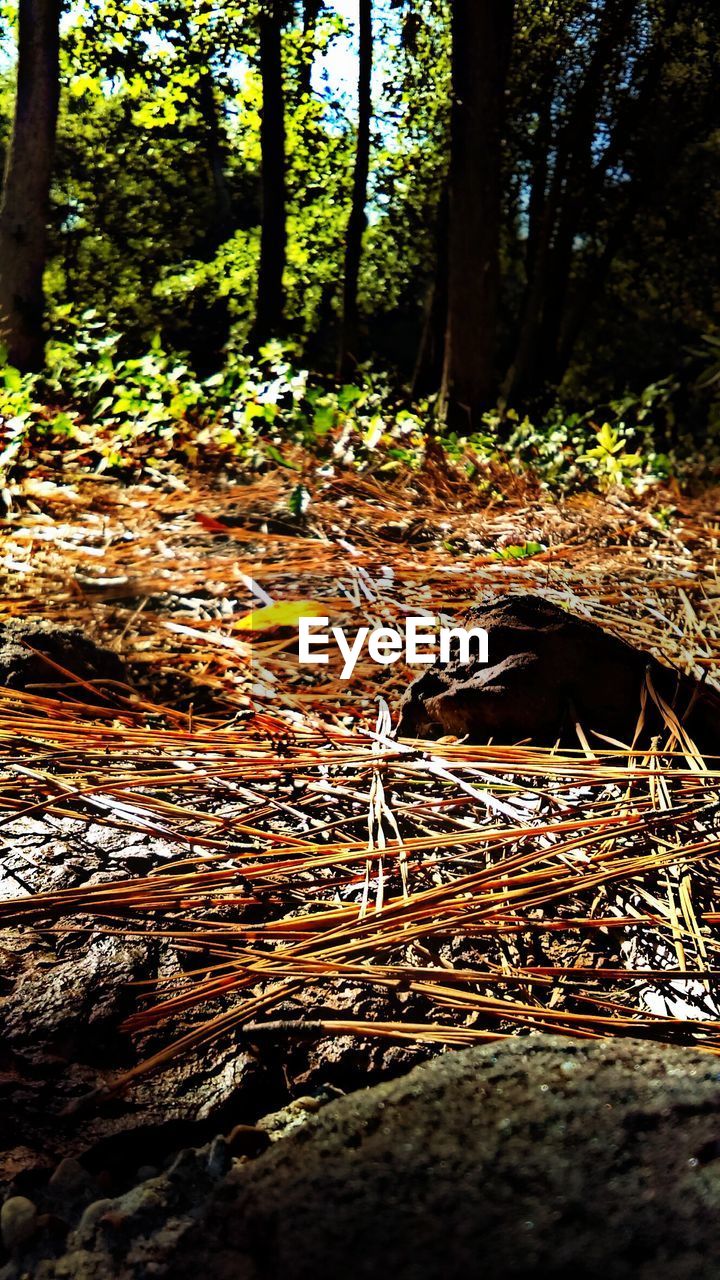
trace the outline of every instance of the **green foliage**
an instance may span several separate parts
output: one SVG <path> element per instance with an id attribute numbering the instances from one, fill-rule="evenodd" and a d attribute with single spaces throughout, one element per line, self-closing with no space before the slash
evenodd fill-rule
<path id="1" fill-rule="evenodd" d="M 22 376 L 16 369 L 6 366 L 2 371 L 0 387 L 0 418 L 2 422 L 2 447 L 0 451 L 0 485 L 4 486 L 13 469 L 20 459 L 28 443 L 29 434 L 34 423 L 39 420 L 45 422 L 44 408 L 35 399 L 35 379 Z"/>
<path id="2" fill-rule="evenodd" d="M 298 485 L 293 490 L 290 496 L 288 504 L 289 511 L 294 519 L 299 520 L 305 515 L 311 503 L 311 496 L 305 485 Z"/>
<path id="3" fill-rule="evenodd" d="M 606 422 L 595 433 L 596 444 L 577 459 L 581 463 L 592 464 L 599 479 L 600 487 L 606 489 L 626 484 L 642 465 L 643 461 L 641 454 L 627 451 L 619 431 Z"/>
<path id="4" fill-rule="evenodd" d="M 714 458 L 720 423 L 720 356 L 714 283 L 720 268 L 720 217 L 715 176 L 720 142 L 713 106 L 720 19 L 708 0 L 680 5 L 655 82 L 651 113 L 639 111 L 634 73 L 642 69 L 665 6 L 645 4 L 627 40 L 612 47 L 586 139 L 594 170 L 567 174 L 565 187 L 584 209 L 572 238 L 571 294 L 577 293 L 614 229 L 623 231 L 553 408 L 547 394 L 528 400 L 528 414 L 490 412 L 472 437 L 436 433 L 433 398 L 407 404 L 428 294 L 436 272 L 438 217 L 447 174 L 450 104 L 450 0 L 407 0 L 374 6 L 376 64 L 370 186 L 359 289 L 364 360 L 352 384 L 337 387 L 332 380 L 355 141 L 355 85 L 321 73 L 347 41 L 347 24 L 329 4 L 309 32 L 301 29 L 302 6 L 287 6 L 283 43 L 287 173 L 286 325 L 282 340 L 251 354 L 260 236 L 260 132 L 262 96 L 258 51 L 258 1 L 76 0 L 64 16 L 61 108 L 46 282 L 51 339 L 41 380 L 5 368 L 0 393 L 1 471 L 8 474 L 34 451 L 52 449 L 94 468 L 153 472 L 169 461 L 296 468 L 295 448 L 310 449 L 323 466 L 352 466 L 385 474 L 422 467 L 438 449 L 481 488 L 496 491 L 495 468 L 519 469 L 545 487 L 567 492 L 581 487 L 638 489 L 683 472 L 701 440 L 705 460 Z M 498 346 L 511 354 L 527 289 L 532 187 L 551 191 L 552 165 L 589 65 L 597 32 L 597 6 L 581 0 L 562 5 L 518 0 L 507 114 L 503 183 L 503 309 Z M 0 82 L 0 151 L 7 149 L 15 76 L 8 63 Z M 642 217 L 624 204 L 637 179 L 643 190 Z M 2 10 L 10 35 L 15 6 Z"/>
<path id="5" fill-rule="evenodd" d="M 584 486 L 604 490 L 616 487 L 629 487 L 641 492 L 648 485 L 666 480 L 681 470 L 680 455 L 657 450 L 656 442 L 666 425 L 667 406 L 663 403 L 668 387 L 652 386 L 638 396 L 626 396 L 582 414 L 568 412 L 557 406 L 543 419 L 535 424 L 526 416 L 521 419 L 511 414 L 512 428 L 503 447 L 525 467 L 533 472 L 548 489 L 570 491 Z"/>
<path id="6" fill-rule="evenodd" d="M 293 363 L 294 350 L 274 341 L 261 350 L 256 361 L 234 352 L 223 370 L 200 380 L 181 357 L 165 349 L 158 334 L 144 355 L 124 356 L 122 335 L 106 331 L 92 310 L 76 320 L 64 317 L 70 329 L 66 340 L 49 344 L 46 373 L 41 376 L 23 375 L 8 366 L 3 372 L 4 390 L 0 389 L 0 414 L 5 422 L 5 447 L 0 461 L 4 480 L 40 446 L 53 446 L 74 465 L 92 465 L 96 471 L 115 469 L 126 475 L 154 473 L 173 460 L 200 466 L 219 463 L 251 470 L 271 464 L 297 469 L 292 446 L 313 450 L 321 462 L 394 470 L 401 465 L 420 466 L 424 441 L 419 417 L 392 401 L 388 385 L 366 374 L 362 385 L 350 384 L 338 388 L 312 381 L 308 372 Z M 307 493 L 300 485 L 293 498 L 296 516 L 304 513 Z"/>
<path id="7" fill-rule="evenodd" d="M 494 553 L 494 558 L 504 561 L 512 561 L 528 559 L 540 554 L 547 550 L 547 545 L 532 541 L 521 544 L 510 544 L 503 547 Z"/>
<path id="8" fill-rule="evenodd" d="M 300 471 L 309 453 L 320 468 L 348 467 L 381 475 L 424 468 L 430 456 L 445 456 L 447 466 L 460 468 L 483 491 L 500 492 L 504 469 L 553 490 L 630 488 L 638 492 L 681 471 L 676 459 L 653 448 L 656 428 L 650 410 L 663 397 L 656 387 L 631 402 L 628 397 L 602 409 L 606 417 L 598 428 L 594 414 L 565 414 L 558 408 L 536 423 L 515 414 L 486 413 L 484 431 L 467 437 L 437 431 L 432 401 L 404 404 L 390 381 L 367 368 L 359 371 L 357 381 L 340 386 L 314 376 L 300 364 L 296 346 L 273 341 L 255 357 L 230 349 L 224 368 L 201 380 L 184 358 L 166 348 L 157 333 L 145 353 L 127 356 L 122 335 L 106 329 L 96 312 L 62 314 L 65 336 L 49 345 L 47 371 L 41 376 L 23 375 L 6 365 L 0 376 L 0 416 L 5 423 L 0 479 L 5 484 L 34 458 L 51 448 L 60 464 L 113 470 L 124 476 L 159 476 L 176 465 L 218 466 L 250 471 L 274 465 Z M 303 483 L 296 484 L 288 509 L 297 520 L 305 514 L 310 497 Z M 498 552 L 503 559 L 523 559 L 542 553 L 542 544 L 525 543 Z"/>
<path id="9" fill-rule="evenodd" d="M 720 386 L 720 335 L 712 333 L 707 333 L 702 335 L 700 348 L 692 351 L 691 354 L 697 357 L 701 365 L 701 372 L 697 381 L 698 387 L 702 389 L 714 389 Z"/>

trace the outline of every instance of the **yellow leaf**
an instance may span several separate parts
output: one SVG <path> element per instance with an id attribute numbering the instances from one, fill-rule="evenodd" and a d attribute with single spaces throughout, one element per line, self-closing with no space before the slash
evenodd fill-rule
<path id="1" fill-rule="evenodd" d="M 235 622 L 233 629 L 251 631 L 260 631 L 283 627 L 296 627 L 301 618 L 326 616 L 324 608 L 320 605 L 308 600 L 283 601 L 258 610 L 252 611 Z"/>

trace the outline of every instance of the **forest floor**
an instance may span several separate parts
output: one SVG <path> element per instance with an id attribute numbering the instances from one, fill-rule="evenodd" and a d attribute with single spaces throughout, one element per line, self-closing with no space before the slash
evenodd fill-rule
<path id="1" fill-rule="evenodd" d="M 5 1030 L 0 1067 L 0 1184 L 29 1185 L 70 1154 L 119 1188 L 142 1166 L 159 1166 L 180 1147 L 255 1119 L 301 1095 L 321 1100 L 394 1075 L 446 1048 L 544 1029 L 583 1038 L 633 1035 L 720 1052 L 718 885 L 720 762 L 703 759 L 688 743 L 635 754 L 579 737 L 576 750 L 396 741 L 391 732 L 399 698 L 415 672 L 399 663 L 382 669 L 364 659 L 344 683 L 336 666 L 305 668 L 297 662 L 297 602 L 310 602 L 351 632 L 361 624 L 387 625 L 423 610 L 457 621 L 485 595 L 538 592 L 685 670 L 717 682 L 720 671 L 720 594 L 718 497 L 579 495 L 554 503 L 518 479 L 502 503 L 437 467 L 399 477 L 318 473 L 273 471 L 247 482 L 191 477 L 153 486 L 89 477 L 27 477 L 3 526 L 1 553 L 5 584 L 0 622 L 11 629 L 23 618 L 73 628 L 121 656 L 126 675 L 74 687 L 62 666 L 41 686 L 0 689 L 0 994 Z"/>

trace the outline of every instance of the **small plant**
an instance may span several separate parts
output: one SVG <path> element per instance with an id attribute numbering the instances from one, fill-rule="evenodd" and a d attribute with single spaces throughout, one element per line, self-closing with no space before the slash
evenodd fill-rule
<path id="1" fill-rule="evenodd" d="M 499 549 L 494 553 L 493 558 L 504 561 L 511 561 L 528 559 L 547 551 L 547 545 L 533 541 L 528 541 L 521 545 L 517 544 L 509 544 Z"/>
<path id="2" fill-rule="evenodd" d="M 598 478 L 600 488 L 604 490 L 627 484 L 643 464 L 643 457 L 638 452 L 628 452 L 625 446 L 626 442 L 618 429 L 613 428 L 607 421 L 597 431 L 595 436 L 596 444 L 579 457 L 578 461 L 594 464 L 593 469 Z"/>
<path id="3" fill-rule="evenodd" d="M 677 514 L 676 508 L 672 506 L 661 506 L 650 512 L 651 517 L 656 521 L 660 528 L 667 532 L 670 529 Z"/>

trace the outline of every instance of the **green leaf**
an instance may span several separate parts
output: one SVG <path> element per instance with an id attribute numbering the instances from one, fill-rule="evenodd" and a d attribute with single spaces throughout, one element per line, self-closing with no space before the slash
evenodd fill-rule
<path id="1" fill-rule="evenodd" d="M 529 541 L 523 544 L 512 544 L 504 547 L 495 552 L 493 558 L 504 561 L 511 560 L 520 560 L 530 558 L 546 551 L 548 546 L 534 541 Z"/>
<path id="2" fill-rule="evenodd" d="M 309 491 L 304 485 L 300 484 L 295 487 L 292 492 L 289 499 L 288 505 L 290 512 L 295 518 L 299 518 L 304 515 L 310 505 L 312 500 Z"/>
<path id="3" fill-rule="evenodd" d="M 266 456 L 280 465 L 289 469 L 297 471 L 301 469 L 298 465 L 287 460 L 275 446 L 269 443 L 265 443 L 264 448 Z"/>

